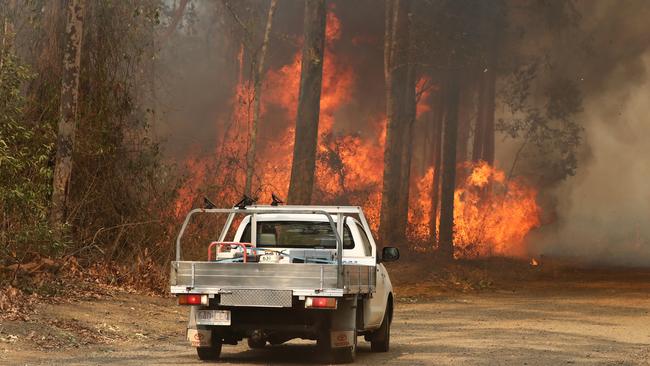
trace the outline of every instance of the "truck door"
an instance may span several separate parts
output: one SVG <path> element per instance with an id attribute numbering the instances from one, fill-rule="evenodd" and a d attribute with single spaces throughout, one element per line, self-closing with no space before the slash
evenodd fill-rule
<path id="1" fill-rule="evenodd" d="M 381 324 L 386 306 L 386 302 L 388 297 L 387 289 L 390 288 L 390 284 L 385 267 L 381 263 L 374 267 L 376 268 L 376 291 L 371 298 L 364 301 L 364 328 L 367 329 L 378 328 Z M 357 223 L 356 224 L 357 228 L 361 237 L 363 247 L 365 248 L 367 256 L 372 256 L 372 246 L 363 227 Z"/>

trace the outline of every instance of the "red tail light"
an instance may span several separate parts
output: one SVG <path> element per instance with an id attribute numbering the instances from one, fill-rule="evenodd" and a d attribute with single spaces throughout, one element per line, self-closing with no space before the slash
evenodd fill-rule
<path id="1" fill-rule="evenodd" d="M 305 308 L 331 309 L 337 309 L 337 302 L 336 298 L 326 297 L 307 297 L 305 300 Z"/>
<path id="2" fill-rule="evenodd" d="M 207 295 L 193 294 L 189 294 L 187 295 L 179 295 L 178 298 L 178 304 L 181 305 L 208 305 L 209 300 Z"/>

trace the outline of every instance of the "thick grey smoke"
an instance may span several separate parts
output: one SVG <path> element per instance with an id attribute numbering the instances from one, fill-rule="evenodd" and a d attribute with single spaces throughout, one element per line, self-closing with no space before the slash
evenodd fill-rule
<path id="1" fill-rule="evenodd" d="M 650 69 L 650 3 L 646 1 L 601 1 L 581 2 L 579 8 L 583 14 L 582 26 L 591 43 L 591 59 L 567 59 L 568 70 L 572 70 L 583 80 L 584 112 L 579 117 L 585 130 L 583 149 L 576 175 L 561 183 L 555 192 L 557 221 L 541 230 L 533 236 L 534 250 L 541 254 L 576 257 L 589 262 L 620 265 L 650 266 L 650 139 L 650 81 L 647 74 Z"/>

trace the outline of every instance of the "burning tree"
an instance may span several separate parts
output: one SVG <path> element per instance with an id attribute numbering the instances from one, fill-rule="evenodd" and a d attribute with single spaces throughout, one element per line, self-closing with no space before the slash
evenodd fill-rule
<path id="1" fill-rule="evenodd" d="M 387 243 L 396 243 L 404 240 L 409 186 L 411 154 L 409 143 L 415 103 L 415 65 L 412 50 L 412 16 L 411 1 L 406 0 L 398 1 L 387 0 L 385 4 L 384 67 L 384 79 L 386 111 L 386 133 L 384 157 L 381 212 L 379 230 L 380 241 Z"/>
<path id="2" fill-rule="evenodd" d="M 499 2 L 493 7 L 476 7 L 466 1 L 446 1 L 429 3 L 390 0 L 384 10 L 383 64 L 385 113 L 374 111 L 353 123 L 344 111 L 373 93 L 360 93 L 360 78 L 370 79 L 350 64 L 350 55 L 340 51 L 341 44 L 348 42 L 356 46 L 368 42 L 375 49 L 381 48 L 380 38 L 340 37 L 347 29 L 338 16 L 340 4 L 326 6 L 326 15 L 307 7 L 305 12 L 325 22 L 308 21 L 303 30 L 294 37 L 283 35 L 270 38 L 269 49 L 272 55 L 278 39 L 290 40 L 293 56 L 280 62 L 271 57 L 263 79 L 264 98 L 260 104 L 260 116 L 270 127 L 261 127 L 254 176 L 258 188 L 253 195 L 268 203 L 271 191 L 298 203 L 291 192 L 301 191 L 301 202 L 316 201 L 322 203 L 363 205 L 369 217 L 380 223 L 375 229 L 385 241 L 398 244 L 408 239 L 429 250 L 443 248 L 447 256 L 522 255 L 523 237 L 539 223 L 539 209 L 534 203 L 536 195 L 516 193 L 534 191 L 523 180 L 508 173 L 503 181 L 496 172 L 481 188 L 472 182 L 478 171 L 489 168 L 497 172 L 495 157 L 495 132 L 504 130 L 501 119 L 496 123 L 495 106 L 506 95 L 498 88 L 512 73 L 512 65 L 497 64 L 497 55 L 508 47 L 504 23 L 510 18 L 508 2 Z M 235 198 L 246 180 L 243 172 L 249 171 L 250 163 L 242 164 L 242 146 L 249 146 L 251 137 L 245 133 L 256 94 L 240 71 L 230 104 L 232 111 L 225 124 L 226 128 L 213 160 L 229 172 L 217 178 L 204 173 L 191 174 L 197 186 L 221 187 L 219 196 Z M 526 215 L 520 237 L 493 234 L 508 225 L 508 211 L 514 218 L 520 215 L 510 211 L 521 206 L 534 208 L 519 211 Z M 322 74 L 320 83 L 309 74 L 314 84 L 306 87 L 305 51 L 314 41 L 320 47 L 307 53 L 316 64 L 309 70 Z M 241 71 L 252 56 L 239 52 L 238 58 Z M 295 170 L 314 177 L 313 181 L 294 177 Z M 211 165 L 204 163 L 187 163 L 191 169 Z M 193 199 L 185 199 L 179 207 L 189 207 Z M 502 213 L 495 216 L 484 211 Z"/>
<path id="3" fill-rule="evenodd" d="M 301 65 L 300 84 L 291 175 L 288 195 L 289 203 L 300 204 L 309 204 L 311 200 L 314 178 L 315 165 L 321 97 L 322 77 L 325 52 L 326 9 L 324 0 L 308 0 L 305 4 L 304 35 Z"/>

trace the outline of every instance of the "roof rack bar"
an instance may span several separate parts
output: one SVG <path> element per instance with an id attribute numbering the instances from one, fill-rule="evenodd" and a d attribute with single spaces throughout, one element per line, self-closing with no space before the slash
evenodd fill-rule
<path id="1" fill-rule="evenodd" d="M 313 210 L 324 211 L 332 214 L 336 214 L 340 213 L 345 214 L 358 214 L 363 210 L 358 206 L 325 206 L 313 205 L 315 206 L 307 205 L 284 205 L 280 206 L 262 205 L 254 205 L 250 206 L 246 206 L 246 210 L 274 211 L 278 211 L 278 213 L 286 213 L 286 211 L 292 212 L 296 210 Z"/>

